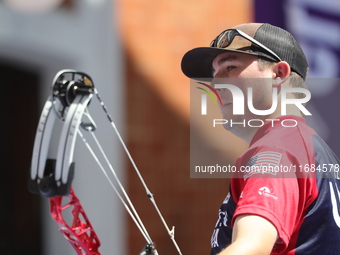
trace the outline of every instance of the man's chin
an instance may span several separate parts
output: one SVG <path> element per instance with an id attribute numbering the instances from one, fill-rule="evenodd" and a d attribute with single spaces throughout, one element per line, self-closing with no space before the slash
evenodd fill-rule
<path id="1" fill-rule="evenodd" d="M 252 131 L 243 126 L 242 127 L 235 125 L 230 125 L 230 123 L 225 123 L 227 124 L 223 124 L 224 129 L 230 132 L 234 135 L 240 138 L 244 139 L 247 135 L 247 134 L 251 132 Z"/>

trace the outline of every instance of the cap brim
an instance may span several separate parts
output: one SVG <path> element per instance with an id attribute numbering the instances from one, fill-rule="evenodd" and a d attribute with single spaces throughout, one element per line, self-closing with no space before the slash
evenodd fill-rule
<path id="1" fill-rule="evenodd" d="M 181 66 L 182 71 L 187 77 L 198 80 L 203 80 L 212 79 L 212 72 L 213 74 L 212 63 L 216 56 L 222 53 L 229 52 L 236 52 L 246 54 L 255 55 L 259 55 L 259 54 L 237 50 L 223 48 L 203 47 L 199 47 L 193 49 L 189 51 L 184 55 L 182 59 Z"/>

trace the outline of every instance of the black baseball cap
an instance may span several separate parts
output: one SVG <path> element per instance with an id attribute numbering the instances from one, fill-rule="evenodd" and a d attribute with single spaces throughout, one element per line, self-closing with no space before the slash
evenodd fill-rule
<path id="1" fill-rule="evenodd" d="M 274 62 L 286 61 L 290 66 L 292 71 L 297 73 L 305 80 L 308 70 L 308 64 L 305 56 L 300 46 L 292 35 L 287 31 L 281 28 L 265 23 L 245 23 L 224 31 L 213 40 L 209 47 L 201 47 L 195 48 L 189 51 L 183 56 L 181 64 L 182 71 L 187 77 L 200 80 L 212 78 L 212 63 L 214 58 L 218 55 L 225 52 L 238 52 L 246 54 L 255 55 L 259 56 Z"/>

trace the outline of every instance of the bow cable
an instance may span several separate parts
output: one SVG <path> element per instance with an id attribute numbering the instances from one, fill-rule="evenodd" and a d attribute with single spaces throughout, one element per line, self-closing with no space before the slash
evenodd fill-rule
<path id="1" fill-rule="evenodd" d="M 110 168 L 111 172 L 115 178 L 116 181 L 124 195 L 125 199 L 127 200 L 128 204 L 126 203 L 124 199 L 119 192 L 116 187 L 111 180 L 106 171 L 90 145 L 80 130 L 78 130 L 78 134 L 81 138 L 92 156 L 102 171 L 104 175 L 108 181 L 122 203 L 140 231 L 145 239 L 148 243 L 153 243 L 146 229 L 134 207 L 125 190 L 117 176 L 111 164 L 108 160 L 106 155 L 101 146 L 95 135 L 91 130 L 86 130 L 91 133 L 92 137 L 97 145 Z"/>
<path id="2" fill-rule="evenodd" d="M 107 109 L 96 88 L 94 88 L 94 93 L 99 101 L 111 125 L 114 130 L 128 157 L 143 186 L 144 186 L 146 193 L 153 205 L 158 214 L 172 241 L 177 251 L 180 255 L 182 255 L 181 251 L 175 239 L 174 234 L 174 225 L 171 230 L 169 228 L 163 216 L 158 207 L 154 198 L 154 196 L 150 191 L 144 180 L 133 159 L 129 151 L 118 130 L 112 118 Z"/>

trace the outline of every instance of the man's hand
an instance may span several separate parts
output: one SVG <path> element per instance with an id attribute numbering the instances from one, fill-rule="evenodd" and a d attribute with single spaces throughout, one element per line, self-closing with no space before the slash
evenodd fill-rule
<path id="1" fill-rule="evenodd" d="M 233 229 L 232 244 L 222 251 L 219 255 L 268 255 L 270 254 L 277 239 L 278 235 L 277 231 L 273 224 L 264 218 L 254 215 L 239 215 L 235 220 Z"/>

